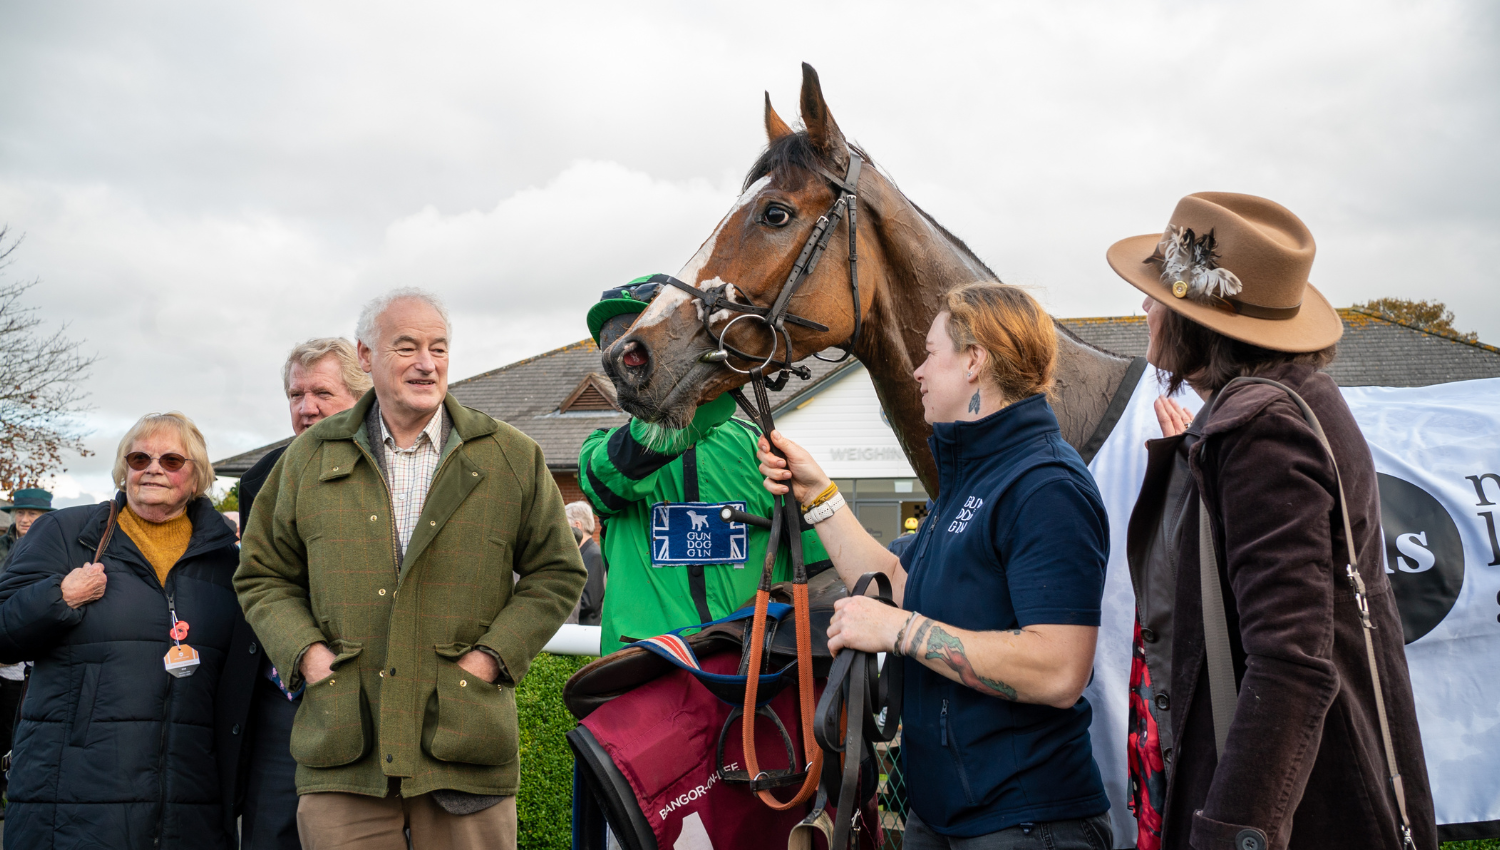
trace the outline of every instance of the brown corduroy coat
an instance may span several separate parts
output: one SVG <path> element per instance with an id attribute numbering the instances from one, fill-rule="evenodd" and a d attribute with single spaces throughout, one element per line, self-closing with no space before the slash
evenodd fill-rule
<path id="1" fill-rule="evenodd" d="M 537 444 L 510 426 L 446 397 L 446 413 L 452 426 L 420 517 L 398 570 L 390 497 L 364 425 L 375 398 L 372 390 L 351 409 L 322 421 L 292 442 L 261 489 L 244 538 L 235 587 L 247 617 L 282 676 L 293 688 L 302 682 L 295 664 L 310 645 L 323 641 L 337 654 L 333 675 L 307 687 L 290 739 L 299 793 L 335 791 L 384 796 L 393 777 L 406 797 L 441 789 L 509 796 L 517 790 L 519 762 L 514 686 L 578 600 L 586 574 L 564 512 L 563 500 Z M 488 684 L 458 667 L 457 659 L 476 646 L 496 653 L 511 678 Z"/>
<path id="2" fill-rule="evenodd" d="M 1252 384 L 1226 388 L 1208 417 L 1193 424 L 1201 435 L 1188 454 L 1192 478 L 1185 499 L 1171 501 L 1187 506 L 1175 555 L 1175 581 L 1148 583 L 1171 596 L 1170 678 L 1165 692 L 1172 734 L 1162 847 L 1255 850 L 1244 841 L 1258 830 L 1270 848 L 1399 848 L 1395 811 L 1358 612 L 1347 577 L 1333 466 L 1292 400 L 1274 387 Z M 1318 417 L 1332 446 L 1349 503 L 1360 572 L 1368 589 L 1377 660 L 1416 845 L 1424 850 L 1438 846 L 1433 806 L 1403 647 L 1402 624 L 1384 571 L 1376 474 L 1369 448 L 1332 378 L 1303 366 L 1283 366 L 1264 374 L 1300 393 Z M 1239 695 L 1223 758 L 1217 757 L 1208 689 L 1198 558 L 1198 493 L 1209 507 L 1219 560 Z M 1129 543 L 1132 566 L 1152 561 L 1146 550 L 1158 525 L 1180 436 L 1150 442 L 1151 461 L 1131 523 Z"/>

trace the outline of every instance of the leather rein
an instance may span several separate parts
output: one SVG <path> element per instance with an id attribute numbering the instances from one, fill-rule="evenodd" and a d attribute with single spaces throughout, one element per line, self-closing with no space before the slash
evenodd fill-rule
<path id="1" fill-rule="evenodd" d="M 754 604 L 754 616 L 739 670 L 746 678 L 743 706 L 732 711 L 725 728 L 739 719 L 745 771 L 725 769 L 721 735 L 717 770 L 723 780 L 746 785 L 771 809 L 785 812 L 818 795 L 815 803 L 797 830 L 814 829 L 823 832 L 830 848 L 847 848 L 851 832 L 858 833 L 861 767 L 868 742 L 891 740 L 899 726 L 902 662 L 894 661 L 882 676 L 874 654 L 845 650 L 836 658 L 821 700 L 814 699 L 810 605 L 802 540 L 801 506 L 789 488 L 787 494 L 775 496 L 763 569 Z M 857 269 L 857 186 L 863 160 L 851 151 L 847 174 L 841 179 L 815 165 L 837 194 L 831 209 L 816 222 L 775 300 L 768 308 L 729 300 L 727 283 L 703 291 L 666 275 L 654 279 L 680 289 L 702 303 L 704 328 L 720 347 L 703 358 L 750 376 L 755 402 L 751 402 L 740 387 L 729 392 L 749 418 L 768 436 L 775 428 L 767 389 L 779 390 L 793 373 L 805 380 L 812 374 L 798 365 L 786 323 L 826 332 L 827 326 L 789 313 L 790 301 L 818 265 L 840 221 L 847 216 L 849 274 L 855 320 L 853 332 L 838 358 L 814 357 L 838 364 L 850 356 L 861 332 L 861 303 Z M 786 738 L 784 728 L 769 708 L 757 709 L 760 672 L 767 647 L 766 630 L 774 564 L 782 547 L 788 548 L 793 574 L 793 600 L 799 706 L 804 764 L 800 771 L 788 740 L 788 768 L 762 770 L 755 744 L 755 717 L 768 715 Z M 772 331 L 773 345 L 763 361 L 730 345 L 725 338 L 735 322 L 754 317 Z M 883 603 L 894 605 L 888 576 L 872 573 L 861 577 L 853 592 L 862 595 L 873 580 Z M 711 317 L 721 309 L 739 313 L 715 333 Z M 798 785 L 797 793 L 785 803 L 775 798 L 771 789 Z M 731 356 L 757 366 L 742 371 L 728 361 Z M 825 810 L 832 799 L 837 813 L 831 823 Z M 781 372 L 774 381 L 765 376 L 768 370 Z"/>

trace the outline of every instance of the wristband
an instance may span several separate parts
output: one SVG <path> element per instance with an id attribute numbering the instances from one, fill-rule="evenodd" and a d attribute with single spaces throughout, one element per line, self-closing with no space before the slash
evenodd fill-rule
<path id="1" fill-rule="evenodd" d="M 817 505 L 805 513 L 804 518 L 808 524 L 814 525 L 829 518 L 846 504 L 841 494 L 835 492 L 831 498 Z"/>
<path id="2" fill-rule="evenodd" d="M 895 643 L 891 653 L 896 657 L 903 657 L 902 645 L 904 642 L 906 631 L 916 614 L 914 611 L 909 614 L 908 618 L 898 632 L 895 639 Z"/>
<path id="3" fill-rule="evenodd" d="M 817 496 L 808 503 L 802 506 L 802 511 L 804 514 L 828 501 L 839 492 L 838 488 L 836 483 L 830 482 L 830 484 Z"/>

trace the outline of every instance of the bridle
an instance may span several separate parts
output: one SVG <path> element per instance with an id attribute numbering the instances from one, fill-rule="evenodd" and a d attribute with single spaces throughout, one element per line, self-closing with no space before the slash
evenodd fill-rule
<path id="1" fill-rule="evenodd" d="M 837 358 L 826 358 L 816 351 L 813 356 L 826 362 L 839 363 L 850 357 L 861 333 L 862 311 L 857 268 L 857 188 L 863 161 L 859 155 L 850 150 L 848 167 L 842 179 L 816 164 L 811 167 L 833 187 L 836 197 L 829 210 L 816 221 L 776 299 L 768 308 L 732 300 L 728 282 L 703 290 L 666 274 L 655 275 L 646 282 L 675 287 L 701 303 L 703 327 L 718 344 L 717 350 L 704 355 L 702 361 L 722 363 L 733 371 L 758 378 L 769 372 L 780 371 L 779 375 L 770 386 L 777 391 L 784 386 L 790 373 L 808 381 L 812 373 L 804 366 L 798 366 L 786 323 L 821 332 L 829 330 L 827 325 L 789 313 L 790 300 L 816 269 L 840 221 L 847 215 L 849 273 L 854 314 L 854 329 L 847 343 L 834 346 L 843 350 Z M 728 333 L 735 323 L 746 319 L 758 320 L 771 331 L 773 340 L 770 352 L 763 358 L 742 351 L 726 342 Z M 713 316 L 722 310 L 737 314 L 716 333 L 712 325 Z M 747 363 L 761 363 L 757 368 L 741 369 L 730 363 L 730 356 Z M 777 359 L 778 348 L 784 350 L 785 357 Z"/>

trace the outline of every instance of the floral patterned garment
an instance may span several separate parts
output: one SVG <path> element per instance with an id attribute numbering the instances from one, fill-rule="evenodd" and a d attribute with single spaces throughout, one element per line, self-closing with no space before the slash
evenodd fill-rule
<path id="1" fill-rule="evenodd" d="M 1130 706 L 1128 724 L 1129 807 L 1137 819 L 1138 830 L 1136 846 L 1140 850 L 1161 850 L 1162 810 L 1166 789 L 1166 778 L 1156 722 L 1149 708 L 1154 693 L 1146 660 L 1138 614 L 1133 641 L 1133 656 L 1130 680 Z"/>

